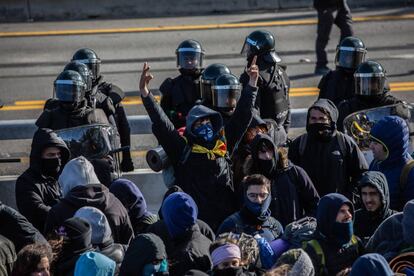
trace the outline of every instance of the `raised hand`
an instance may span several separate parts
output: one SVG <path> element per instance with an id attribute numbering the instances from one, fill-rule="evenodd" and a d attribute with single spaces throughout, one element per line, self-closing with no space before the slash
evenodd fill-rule
<path id="1" fill-rule="evenodd" d="M 259 69 L 257 65 L 256 66 L 257 56 L 254 56 L 250 66 L 251 67 L 247 68 L 247 72 L 249 76 L 249 85 L 256 88 L 259 75 Z"/>
<path id="2" fill-rule="evenodd" d="M 140 79 L 139 83 L 139 87 L 141 95 L 141 96 L 146 97 L 148 96 L 149 92 L 148 85 L 151 80 L 152 79 L 154 78 L 152 74 L 149 72 L 150 68 L 150 67 L 148 64 L 148 62 L 145 62 L 143 66 L 143 68 Z"/>

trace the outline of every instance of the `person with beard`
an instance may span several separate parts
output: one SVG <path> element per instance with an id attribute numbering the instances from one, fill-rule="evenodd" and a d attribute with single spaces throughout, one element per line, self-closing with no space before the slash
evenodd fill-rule
<path id="1" fill-rule="evenodd" d="M 360 64 L 357 68 L 354 74 L 355 86 L 355 93 L 353 97 L 338 104 L 339 117 L 338 118 L 338 129 L 343 132 L 343 120 L 349 115 L 357 111 L 401 103 L 403 101 L 391 95 L 389 85 L 387 80 L 385 68 L 378 62 L 373 60 L 369 60 Z"/>
<path id="2" fill-rule="evenodd" d="M 30 160 L 29 168 L 21 175 L 17 178 L 15 192 L 17 208 L 38 230 L 43 231 L 47 215 L 51 207 L 57 203 L 61 196 L 60 188 L 57 180 L 61 171 L 70 158 L 70 152 L 67 146 L 62 139 L 57 136 L 51 129 L 38 129 L 34 134 L 31 147 Z"/>
<path id="3" fill-rule="evenodd" d="M 319 99 L 308 109 L 306 129 L 308 131 L 294 140 L 289 147 L 289 158 L 294 164 L 303 168 L 311 179 L 320 196 L 333 192 L 341 193 L 349 198 L 353 198 L 353 192 L 362 173 L 368 169 L 367 163 L 362 153 L 352 138 L 336 130 L 336 123 L 338 116 L 338 111 L 333 102 L 326 99 Z"/>
<path id="4" fill-rule="evenodd" d="M 247 68 L 249 68 L 253 62 L 254 57 L 257 56 L 256 63 L 259 69 L 259 79 L 257 83 L 259 88 L 255 106 L 260 112 L 261 119 L 272 119 L 279 125 L 284 127 L 287 134 L 290 124 L 290 102 L 289 97 L 290 81 L 288 76 L 285 71 L 287 68 L 280 65 L 281 59 L 275 51 L 275 39 L 272 33 L 264 30 L 257 30 L 248 35 L 245 40 L 241 53 L 246 55 L 247 61 Z M 249 75 L 246 70 L 240 77 L 240 81 L 244 87 L 249 83 Z"/>
<path id="5" fill-rule="evenodd" d="M 100 184 L 91 164 L 85 157 L 81 156 L 71 160 L 64 168 L 59 178 L 59 183 L 61 187 L 63 198 L 55 205 L 49 211 L 46 221 L 44 233 L 49 234 L 57 227 L 63 223 L 63 221 L 73 216 L 78 209 L 87 206 L 95 207 L 104 213 L 108 220 L 113 234 L 114 242 L 122 244 L 128 244 L 130 240 L 134 237 L 133 229 L 127 211 L 120 201 L 102 184 Z"/>
<path id="6" fill-rule="evenodd" d="M 93 49 L 86 48 L 81 48 L 75 52 L 72 58 L 72 61 L 77 61 L 87 65 L 92 74 L 92 88 L 89 93 L 86 94 L 90 105 L 99 109 L 102 109 L 108 117 L 113 116 L 120 136 L 121 147 L 126 147 L 122 152 L 121 170 L 125 172 L 134 170 L 134 166 L 132 160 L 130 150 L 129 148 L 131 144 L 130 133 L 130 128 L 125 109 L 121 102 L 125 97 L 125 93 L 117 86 L 111 83 L 105 82 L 103 81 L 103 77 L 100 73 L 101 60 Z"/>
<path id="7" fill-rule="evenodd" d="M 364 61 L 367 50 L 362 40 L 356 37 L 349 36 L 343 39 L 337 47 L 335 61 L 336 69 L 329 72 L 321 78 L 318 87 L 320 89 L 318 98 L 325 98 L 330 100 L 337 106 L 341 101 L 349 99 L 353 97 L 355 93 L 354 75 L 353 75 L 357 67 Z"/>
<path id="8" fill-rule="evenodd" d="M 313 239 L 304 243 L 303 248 L 312 260 L 316 275 L 335 275 L 339 272 L 351 267 L 355 260 L 364 253 L 364 248 L 361 241 L 353 233 L 353 219 L 354 211 L 353 204 L 347 198 L 340 194 L 335 193 L 331 193 L 322 197 L 319 203 L 316 216 L 317 220 L 317 226 Z"/>
<path id="9" fill-rule="evenodd" d="M 180 75 L 174 78 L 168 78 L 160 85 L 159 89 L 162 95 L 160 104 L 165 113 L 173 124 L 176 129 L 178 129 L 184 126 L 186 122 L 185 118 L 190 110 L 200 98 L 200 82 L 199 78 L 203 70 L 203 61 L 205 52 L 199 42 L 193 39 L 189 39 L 181 42 L 176 49 L 177 65 Z"/>
<path id="10" fill-rule="evenodd" d="M 85 98 L 85 93 L 87 86 L 82 76 L 78 72 L 70 70 L 61 72 L 54 82 L 54 86 L 55 94 L 60 104 L 55 108 L 51 110 L 47 109 L 44 110 L 35 123 L 38 128 L 49 128 L 53 130 L 57 130 L 95 123 L 109 124 L 108 119 L 102 110 L 89 107 Z"/>
<path id="11" fill-rule="evenodd" d="M 246 94 L 249 99 L 245 105 L 237 105 L 235 113 L 240 109 L 249 114 L 244 124 L 237 123 L 238 130 L 228 131 L 229 125 L 223 125 L 222 115 L 202 105 L 194 106 L 187 115 L 185 135 L 180 135 L 166 115 L 157 103 L 148 88 L 148 84 L 153 77 L 149 72 L 148 64 L 144 63 L 140 81 L 140 92 L 143 103 L 153 124 L 152 129 L 155 136 L 167 154 L 174 168 L 176 183 L 187 193 L 193 197 L 200 209 L 200 218 L 210 225 L 213 230 L 217 229 L 219 225 L 225 218 L 236 210 L 236 205 L 232 178 L 231 163 L 229 156 L 247 128 L 251 119 L 257 89 L 256 84 L 258 76 L 257 66 L 253 65 L 249 69 L 250 83 L 241 94 Z"/>
<path id="12" fill-rule="evenodd" d="M 363 242 L 366 243 L 381 223 L 390 216 L 397 212 L 389 208 L 390 200 L 387 179 L 383 173 L 376 171 L 369 171 L 363 173 L 358 186 L 363 207 L 355 212 L 354 229 L 355 234 L 362 239 Z"/>
<path id="13" fill-rule="evenodd" d="M 262 175 L 255 174 L 244 177 L 242 184 L 245 192 L 244 195 L 244 204 L 240 211 L 233 214 L 224 220 L 217 232 L 217 234 L 228 232 L 232 232 L 240 234 L 245 233 L 254 236 L 257 234 L 264 238 L 269 242 L 278 238 L 283 232 L 283 228 L 279 221 L 272 217 L 269 208 L 272 199 L 270 181 Z"/>
<path id="14" fill-rule="evenodd" d="M 306 172 L 300 167 L 293 164 L 288 160 L 286 148 L 275 146 L 271 138 L 266 134 L 258 133 L 250 146 L 251 150 L 251 154 L 246 160 L 244 167 L 244 175 L 261 174 L 271 180 L 271 203 L 269 208 L 273 217 L 277 218 L 284 227 L 290 223 L 306 216 L 315 216 L 318 202 L 320 198 L 311 180 Z"/>

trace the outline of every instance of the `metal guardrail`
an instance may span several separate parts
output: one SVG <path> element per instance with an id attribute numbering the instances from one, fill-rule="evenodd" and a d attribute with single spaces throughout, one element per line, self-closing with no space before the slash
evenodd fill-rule
<path id="1" fill-rule="evenodd" d="M 28 139 L 32 139 L 33 135 L 37 129 L 35 125 L 35 120 L 4 120 L 0 122 L 0 140 L 9 140 Z M 142 134 L 152 134 L 152 123 L 147 115 L 137 115 L 133 116 L 128 116 L 128 120 L 130 124 L 131 134 L 139 135 Z M 304 108 L 300 109 L 292 109 L 291 112 L 292 117 L 291 122 L 291 128 L 300 128 L 305 127 L 307 113 L 307 109 Z"/>

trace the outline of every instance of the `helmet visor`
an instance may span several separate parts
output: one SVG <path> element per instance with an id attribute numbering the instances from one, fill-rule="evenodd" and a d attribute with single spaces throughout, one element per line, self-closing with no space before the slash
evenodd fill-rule
<path id="1" fill-rule="evenodd" d="M 85 88 L 85 84 L 72 81 L 73 80 L 56 80 L 54 83 L 54 92 L 58 100 L 64 102 L 80 102 Z"/>
<path id="2" fill-rule="evenodd" d="M 201 84 L 200 88 L 201 92 L 201 97 L 203 101 L 203 104 L 208 106 L 211 105 L 212 101 L 212 90 L 211 83 L 210 81 L 202 80 L 201 79 Z"/>
<path id="3" fill-rule="evenodd" d="M 251 38 L 246 38 L 246 39 L 243 46 L 241 51 L 241 55 L 243 55 L 247 57 L 249 57 L 255 53 L 256 52 L 256 48 L 257 42 L 250 39 Z"/>
<path id="4" fill-rule="evenodd" d="M 199 49 L 187 48 L 179 48 L 177 51 L 177 67 L 180 69 L 189 69 L 189 70 L 202 68 L 203 64 L 203 58 L 204 54 Z"/>
<path id="5" fill-rule="evenodd" d="M 335 65 L 339 67 L 350 69 L 355 69 L 359 64 L 363 62 L 365 58 L 366 50 L 364 49 L 355 48 L 351 47 L 337 47 L 336 52 L 335 61 Z"/>
<path id="6" fill-rule="evenodd" d="M 93 78 L 93 80 L 96 80 L 100 75 L 100 67 L 101 61 L 98 57 L 98 59 L 91 59 L 75 60 L 82 63 L 83 63 L 88 66 L 89 70 L 91 71 Z"/>
<path id="7" fill-rule="evenodd" d="M 356 73 L 355 75 L 354 73 L 355 81 L 355 94 L 360 95 L 368 96 L 373 95 L 384 94 L 385 76 L 383 73 L 376 74 L 370 73 Z"/>
<path id="8" fill-rule="evenodd" d="M 213 86 L 212 87 L 212 103 L 213 107 L 225 109 L 234 109 L 236 106 L 238 100 L 239 100 L 241 92 L 241 85 L 215 85 Z"/>

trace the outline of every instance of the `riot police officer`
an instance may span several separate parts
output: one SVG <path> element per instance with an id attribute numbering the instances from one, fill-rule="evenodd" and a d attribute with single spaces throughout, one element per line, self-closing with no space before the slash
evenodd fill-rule
<path id="1" fill-rule="evenodd" d="M 166 78 L 159 88 L 162 95 L 161 102 L 161 107 L 167 115 L 176 128 L 180 128 L 185 126 L 185 118 L 189 111 L 200 97 L 199 78 L 203 70 L 204 51 L 200 43 L 195 40 L 189 39 L 180 43 L 176 51 L 177 67 L 180 73 L 180 75 L 174 78 Z"/>
<path id="2" fill-rule="evenodd" d="M 213 63 L 206 67 L 201 76 L 201 97 L 203 105 L 207 106 L 207 107 L 211 108 L 213 107 L 212 98 L 212 87 L 214 84 L 216 79 L 222 75 L 228 74 L 232 74 L 229 68 L 224 64 L 217 63 Z"/>
<path id="3" fill-rule="evenodd" d="M 257 56 L 257 64 L 260 71 L 258 83 L 259 90 L 256 105 L 260 112 L 260 117 L 264 119 L 269 118 L 275 120 L 278 124 L 283 126 L 287 133 L 290 123 L 290 106 L 289 95 L 290 81 L 284 69 L 278 64 L 282 61 L 275 51 L 275 39 L 272 33 L 264 30 L 256 30 L 246 37 L 241 53 L 246 55 L 247 59 L 247 67 L 249 67 L 254 56 Z M 248 81 L 248 76 L 245 71 L 239 78 L 244 87 Z"/>
<path id="4" fill-rule="evenodd" d="M 355 87 L 353 74 L 358 66 L 364 61 L 367 50 L 362 40 L 356 37 L 345 37 L 337 47 L 335 61 L 336 69 L 330 71 L 322 77 L 318 86 L 320 90 L 319 94 L 319 98 L 325 98 L 331 100 L 337 106 L 341 101 L 349 99 L 355 94 L 354 89 Z"/>
<path id="5" fill-rule="evenodd" d="M 77 61 L 86 64 L 92 73 L 92 91 L 96 90 L 93 94 L 94 99 L 96 99 L 96 107 L 101 108 L 104 110 L 107 116 L 113 115 L 115 119 L 116 124 L 120 137 L 122 147 L 130 147 L 130 129 L 125 110 L 121 102 L 125 96 L 123 91 L 117 86 L 103 81 L 103 77 L 100 73 L 101 60 L 93 50 L 88 48 L 82 48 L 75 52 L 71 61 Z M 123 150 L 123 157 L 121 165 L 122 171 L 132 171 L 134 168 L 131 156 L 130 149 Z"/>
<path id="6" fill-rule="evenodd" d="M 87 86 L 82 76 L 77 71 L 67 70 L 60 73 L 54 83 L 54 93 L 58 100 L 58 106 L 50 110 L 46 108 L 35 123 L 40 128 L 49 128 L 54 130 L 68 128 L 87 124 L 100 123 L 104 123 L 108 124 L 108 120 L 101 110 L 95 110 L 88 106 L 85 97 L 85 93 Z"/>
<path id="7" fill-rule="evenodd" d="M 350 114 L 361 110 L 383 106 L 395 104 L 402 102 L 402 101 L 396 98 L 389 93 L 389 90 L 385 70 L 381 64 L 373 60 L 369 60 L 360 64 L 354 73 L 355 83 L 355 95 L 351 98 L 340 103 L 338 107 L 339 112 L 338 125 L 338 129 L 342 131 L 343 129 L 343 120 Z"/>

